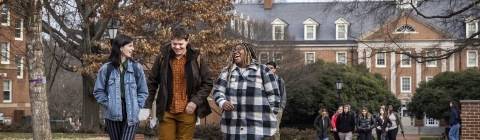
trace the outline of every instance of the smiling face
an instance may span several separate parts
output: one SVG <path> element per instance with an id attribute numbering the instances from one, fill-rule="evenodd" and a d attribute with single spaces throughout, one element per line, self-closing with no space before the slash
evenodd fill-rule
<path id="1" fill-rule="evenodd" d="M 367 116 L 367 110 L 362 110 L 362 114 L 365 116 Z"/>
<path id="2" fill-rule="evenodd" d="M 272 65 L 267 65 L 267 67 L 271 70 L 274 75 L 276 71 L 276 68 Z"/>
<path id="3" fill-rule="evenodd" d="M 343 107 L 340 106 L 337 110 L 337 113 L 342 113 L 343 111 Z"/>
<path id="4" fill-rule="evenodd" d="M 133 42 L 132 42 L 128 44 L 127 44 L 124 46 L 120 47 L 121 55 L 122 59 L 122 63 L 126 58 L 128 58 L 132 57 L 133 49 L 134 51 Z"/>
<path id="5" fill-rule="evenodd" d="M 175 38 L 171 40 L 171 46 L 173 51 L 175 52 L 175 56 L 178 57 L 184 55 L 186 52 L 186 47 L 188 43 L 188 41 L 184 39 L 181 39 Z"/>
<path id="6" fill-rule="evenodd" d="M 232 51 L 233 58 L 237 66 L 244 68 L 248 65 L 244 63 L 245 58 L 245 50 L 243 46 L 239 45 L 237 45 L 236 47 L 235 45 L 235 49 L 234 47 Z"/>

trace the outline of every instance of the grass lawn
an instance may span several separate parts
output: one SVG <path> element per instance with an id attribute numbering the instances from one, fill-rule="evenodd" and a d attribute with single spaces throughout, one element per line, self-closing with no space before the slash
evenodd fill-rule
<path id="1" fill-rule="evenodd" d="M 97 137 L 88 135 L 80 134 L 76 134 L 58 133 L 52 133 L 52 138 L 55 139 L 66 139 L 64 140 L 73 139 L 93 139 L 97 140 L 98 139 L 104 139 L 108 140 L 108 137 Z M 33 139 L 33 134 L 31 133 L 18 133 L 0 132 L 0 139 Z"/>

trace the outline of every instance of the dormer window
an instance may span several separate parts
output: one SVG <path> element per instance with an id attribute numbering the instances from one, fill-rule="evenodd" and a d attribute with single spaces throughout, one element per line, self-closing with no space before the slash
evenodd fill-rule
<path id="1" fill-rule="evenodd" d="M 272 23 L 271 21 L 272 27 L 272 40 L 284 40 L 285 29 L 288 25 L 287 23 L 282 20 L 278 18 L 276 18 Z"/>
<path id="2" fill-rule="evenodd" d="M 404 25 L 402 26 L 398 28 L 397 27 L 396 33 L 416 33 L 416 30 L 412 27 L 408 25 Z"/>
<path id="3" fill-rule="evenodd" d="M 465 22 L 466 22 L 466 38 L 468 38 L 478 32 L 478 21 L 480 20 L 473 18 L 475 17 L 470 17 L 468 18 L 467 18 Z M 478 35 L 474 37 L 474 38 L 478 38 Z"/>
<path id="4" fill-rule="evenodd" d="M 417 0 L 397 0 L 397 7 L 401 9 L 410 9 L 414 7 L 417 7 Z"/>
<path id="5" fill-rule="evenodd" d="M 347 40 L 348 31 L 348 27 L 350 24 L 349 22 L 342 18 L 339 18 L 339 19 L 335 21 L 336 27 L 336 39 L 339 40 Z"/>
<path id="6" fill-rule="evenodd" d="M 320 24 L 314 20 L 310 18 L 309 18 L 303 22 L 304 26 L 304 40 L 315 40 L 316 38 L 316 27 Z"/>

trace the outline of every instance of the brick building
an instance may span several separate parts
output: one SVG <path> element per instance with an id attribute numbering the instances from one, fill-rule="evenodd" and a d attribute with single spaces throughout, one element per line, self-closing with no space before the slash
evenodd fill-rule
<path id="1" fill-rule="evenodd" d="M 0 90 L 3 91 L 0 95 L 0 113 L 3 113 L 6 123 L 21 123 L 21 117 L 24 115 L 31 115 L 29 92 L 28 75 L 25 65 L 26 63 L 25 51 L 26 52 L 25 29 L 23 25 L 23 19 L 17 14 L 15 12 L 13 4 L 9 1 L 3 2 L 0 6 L 1 11 L 0 20 L 1 23 L 0 28 L 0 70 Z"/>
<path id="2" fill-rule="evenodd" d="M 407 126 L 430 126 L 435 127 L 447 125 L 444 121 L 427 118 L 420 120 L 408 117 L 406 104 L 409 102 L 420 82 L 430 80 L 438 73 L 448 71 L 457 71 L 472 67 L 478 67 L 478 47 L 466 46 L 463 50 L 453 53 L 447 59 L 420 58 L 416 60 L 414 56 L 430 57 L 441 56 L 456 48 L 461 47 L 465 44 L 465 40 L 478 31 L 478 15 L 465 13 L 454 23 L 450 23 L 434 18 L 430 19 L 421 17 L 411 6 L 425 13 L 442 13 L 442 8 L 449 7 L 448 2 L 439 1 L 425 2 L 417 5 L 417 0 L 358 1 L 352 2 L 320 2 L 298 3 L 273 3 L 273 0 L 264 0 L 265 3 L 249 4 L 235 4 L 235 9 L 231 12 L 236 18 L 229 21 L 228 28 L 249 39 L 258 39 L 258 29 L 254 23 L 269 23 L 270 33 L 266 33 L 268 40 L 258 42 L 266 44 L 280 40 L 284 40 L 287 35 L 293 36 L 291 47 L 301 52 L 303 56 L 302 63 L 308 64 L 320 59 L 330 62 L 344 63 L 348 65 L 365 65 L 373 73 L 380 73 L 385 77 L 389 89 L 402 103 L 401 112 L 403 124 Z M 281 52 L 266 51 L 259 51 L 260 62 L 275 61 L 281 63 L 283 58 Z M 381 12 L 367 14 L 377 14 L 372 16 L 355 16 L 356 12 L 363 12 L 362 10 L 348 9 L 352 6 L 358 9 L 370 10 L 364 5 L 388 5 L 379 9 L 386 9 Z M 478 35 L 472 39 L 478 42 Z M 455 30 L 448 28 L 455 25 Z"/>

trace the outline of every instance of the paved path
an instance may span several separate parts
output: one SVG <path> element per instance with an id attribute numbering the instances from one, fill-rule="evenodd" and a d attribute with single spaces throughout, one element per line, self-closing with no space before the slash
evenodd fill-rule
<path id="1" fill-rule="evenodd" d="M 407 139 L 405 140 L 418 140 L 422 137 L 432 137 L 434 138 L 439 137 L 441 136 L 429 135 L 419 135 L 409 134 L 405 134 L 405 139 L 404 139 L 404 137 L 400 134 L 398 135 L 397 136 L 397 140 L 403 140 Z"/>

